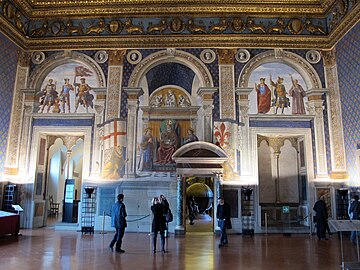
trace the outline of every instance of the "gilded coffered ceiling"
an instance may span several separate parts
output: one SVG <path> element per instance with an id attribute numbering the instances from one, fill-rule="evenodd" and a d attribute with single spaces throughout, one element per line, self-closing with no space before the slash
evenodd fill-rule
<path id="1" fill-rule="evenodd" d="M 339 39 L 360 20 L 360 5 L 358 0 L 244 0 L 240 1 L 226 0 L 108 0 L 54 0 L 50 1 L 36 0 L 0 0 L 1 7 L 0 20 L 0 31 L 4 33 L 21 47 L 28 50 L 96 48 L 173 47 L 247 47 L 306 48 L 331 49 Z"/>

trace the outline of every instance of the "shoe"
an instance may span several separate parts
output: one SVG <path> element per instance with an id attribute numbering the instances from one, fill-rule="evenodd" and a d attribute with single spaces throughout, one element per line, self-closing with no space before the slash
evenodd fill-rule
<path id="1" fill-rule="evenodd" d="M 154 248 L 153 253 L 156 253 L 156 250 Z"/>
<path id="2" fill-rule="evenodd" d="M 190 225 L 194 225 L 194 222 L 190 222 Z"/>
<path id="3" fill-rule="evenodd" d="M 219 246 L 219 248 L 223 247 L 225 245 L 222 244 L 217 245 Z"/>
<path id="4" fill-rule="evenodd" d="M 121 253 L 125 253 L 125 250 L 121 249 L 120 250 L 116 250 L 116 252 Z"/>
<path id="5" fill-rule="evenodd" d="M 112 253 L 113 251 L 113 247 L 109 246 L 108 248 Z"/>
<path id="6" fill-rule="evenodd" d="M 166 251 L 164 250 L 161 251 L 164 253 L 166 253 Z"/>

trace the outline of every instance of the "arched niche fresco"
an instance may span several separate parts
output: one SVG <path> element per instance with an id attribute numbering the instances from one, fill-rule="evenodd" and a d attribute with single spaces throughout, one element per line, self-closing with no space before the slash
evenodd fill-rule
<path id="1" fill-rule="evenodd" d="M 271 62 L 262 64 L 252 71 L 251 75 L 249 76 L 248 85 L 250 87 L 254 87 L 254 91 L 251 92 L 249 96 L 250 103 L 249 110 L 249 114 L 282 114 L 282 107 L 284 107 L 283 114 L 288 115 L 295 114 L 302 115 L 307 113 L 306 106 L 307 99 L 305 91 L 308 90 L 305 82 L 302 76 L 292 67 L 284 63 L 274 62 Z M 286 92 L 284 98 L 287 100 L 280 101 L 281 97 L 281 93 L 276 89 L 281 86 L 278 84 L 282 84 Z"/>
<path id="2" fill-rule="evenodd" d="M 43 81 L 39 90 L 36 94 L 40 101 L 39 113 L 79 113 L 94 112 L 93 105 L 94 101 L 96 98 L 96 93 L 92 90 L 99 87 L 99 80 L 95 70 L 85 63 L 69 62 L 56 67 L 49 72 Z"/>

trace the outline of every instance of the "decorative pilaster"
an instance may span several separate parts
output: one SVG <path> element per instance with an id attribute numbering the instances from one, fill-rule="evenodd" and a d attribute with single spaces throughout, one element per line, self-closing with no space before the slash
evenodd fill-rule
<path id="1" fill-rule="evenodd" d="M 123 67 L 124 57 L 127 50 L 118 50 L 109 52 L 109 56 L 108 79 L 108 84 L 106 104 L 105 121 L 109 120 L 114 119 L 119 117 L 120 113 L 120 108 L 119 104 L 121 104 L 121 90 L 123 71 Z"/>
<path id="2" fill-rule="evenodd" d="M 338 179 L 344 179 L 348 178 L 348 175 L 346 165 L 345 149 L 344 140 L 342 117 L 340 94 L 339 88 L 338 75 L 336 61 L 336 57 L 335 50 L 330 50 L 332 51 L 322 52 L 323 58 L 324 59 L 326 87 L 329 89 L 328 96 L 328 113 L 330 145 L 331 155 L 331 178 Z"/>
<path id="3" fill-rule="evenodd" d="M 185 234 L 185 224 L 184 213 L 186 213 L 184 207 L 185 202 L 184 201 L 184 194 L 185 194 L 184 190 L 185 186 L 184 181 L 180 175 L 178 175 L 177 178 L 177 212 L 176 221 L 175 234 L 177 235 L 181 235 Z"/>
<path id="4" fill-rule="evenodd" d="M 127 154 L 126 156 L 128 160 L 127 167 L 127 173 L 128 177 L 135 177 L 136 167 L 136 140 L 137 136 L 136 132 L 137 126 L 136 127 L 137 121 L 137 115 L 139 104 L 138 97 L 143 94 L 142 88 L 124 88 L 124 90 L 128 95 L 128 102 L 127 107 L 128 111 L 127 126 Z"/>
<path id="5" fill-rule="evenodd" d="M 316 178 L 321 178 L 328 177 L 327 166 L 327 162 L 325 140 L 324 124 L 323 113 L 323 104 L 322 95 L 329 91 L 326 89 L 312 89 L 307 91 L 308 101 L 308 105 L 309 113 L 314 116 L 314 123 L 315 145 L 316 158 L 317 170 L 317 174 Z"/>
<path id="6" fill-rule="evenodd" d="M 219 49 L 217 51 L 219 59 L 219 87 L 220 109 L 220 119 L 229 119 L 234 120 L 236 119 L 235 100 L 235 81 L 234 68 L 235 50 L 231 49 Z"/>
<path id="7" fill-rule="evenodd" d="M 94 110 L 95 108 L 95 117 L 94 134 L 93 143 L 92 156 L 92 160 L 91 175 L 99 175 L 100 173 L 101 166 L 102 162 L 102 156 L 103 144 L 101 139 L 103 135 L 103 127 L 99 126 L 103 123 L 104 110 L 105 100 L 100 99 L 95 101 Z"/>
<path id="8" fill-rule="evenodd" d="M 249 112 L 249 94 L 255 89 L 251 88 L 237 88 L 236 93 L 238 98 L 239 116 L 239 120 L 242 124 L 240 128 L 241 132 L 241 138 L 240 152 L 241 150 L 240 161 L 241 175 L 249 175 L 250 173 L 250 144 L 249 140 L 250 136 L 249 119 L 248 110 Z"/>
<path id="9" fill-rule="evenodd" d="M 35 89 L 22 89 L 24 103 L 23 104 L 23 117 L 21 131 L 22 136 L 21 137 L 19 155 L 19 172 L 26 172 L 28 169 L 28 163 L 30 147 L 30 138 L 32 122 L 32 115 L 34 107 L 34 103 L 37 101 L 35 95 Z"/>
<path id="10" fill-rule="evenodd" d="M 204 124 L 204 141 L 211 142 L 212 142 L 213 127 L 212 120 L 212 115 L 214 106 L 213 103 L 213 95 L 217 90 L 217 88 L 199 88 L 199 89 L 197 93 L 202 99 L 203 106 Z"/>
<path id="11" fill-rule="evenodd" d="M 6 156 L 5 167 L 5 174 L 12 175 L 18 174 L 19 166 L 19 159 L 20 145 L 22 134 L 23 106 L 23 94 L 21 89 L 26 89 L 26 82 L 28 81 L 29 69 L 29 61 L 31 57 L 30 53 L 21 52 L 18 63 L 16 74 L 15 84 L 13 97 L 12 104 L 11 119 L 8 136 L 8 144 Z"/>

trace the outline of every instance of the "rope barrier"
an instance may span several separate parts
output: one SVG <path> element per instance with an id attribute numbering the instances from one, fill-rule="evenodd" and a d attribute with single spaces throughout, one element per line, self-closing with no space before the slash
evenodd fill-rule
<path id="1" fill-rule="evenodd" d="M 144 215 L 144 216 L 137 219 L 131 220 L 125 220 L 128 222 L 133 222 L 141 220 L 146 218 L 150 216 L 149 213 L 148 215 Z M 108 213 L 104 212 L 104 216 L 108 216 L 110 217 L 112 216 Z"/>

